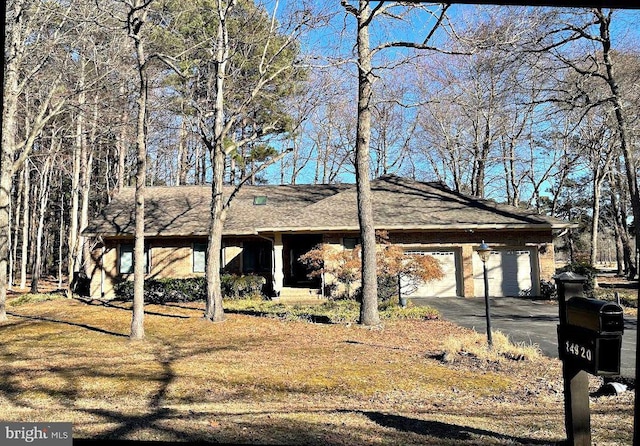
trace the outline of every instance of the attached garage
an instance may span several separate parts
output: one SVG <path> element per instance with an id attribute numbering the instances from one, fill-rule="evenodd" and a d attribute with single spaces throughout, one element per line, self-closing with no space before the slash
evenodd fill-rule
<path id="1" fill-rule="evenodd" d="M 491 254 L 487 263 L 487 273 L 490 296 L 506 297 L 533 296 L 539 294 L 539 284 L 533 278 L 538 277 L 536 269 L 537 261 L 536 250 L 526 247 L 499 249 L 492 250 Z M 484 288 L 483 265 L 478 256 L 474 255 L 473 260 L 474 294 L 477 298 L 484 296 Z"/>
<path id="2" fill-rule="evenodd" d="M 411 255 L 428 255 L 432 256 L 439 261 L 444 274 L 443 278 L 439 280 L 430 282 L 420 285 L 414 292 L 406 293 L 408 296 L 421 297 L 453 297 L 462 295 L 460 288 L 459 272 L 460 258 L 459 251 L 455 250 L 428 250 L 415 250 L 407 251 L 406 254 Z"/>

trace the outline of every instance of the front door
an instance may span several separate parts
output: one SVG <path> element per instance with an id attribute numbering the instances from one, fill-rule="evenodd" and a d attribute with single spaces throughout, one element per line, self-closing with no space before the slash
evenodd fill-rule
<path id="1" fill-rule="evenodd" d="M 311 235 L 283 235 L 284 274 L 284 282 L 285 286 L 298 287 L 320 287 L 320 278 L 308 278 L 309 271 L 305 265 L 298 260 L 300 256 L 306 253 L 322 242 L 322 234 L 315 234 Z"/>

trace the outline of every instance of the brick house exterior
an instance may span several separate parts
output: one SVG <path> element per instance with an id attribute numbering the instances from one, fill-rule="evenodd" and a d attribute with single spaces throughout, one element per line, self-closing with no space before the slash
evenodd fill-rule
<path id="1" fill-rule="evenodd" d="M 438 183 L 424 183 L 386 175 L 372 182 L 372 190 L 375 226 L 388 232 L 391 242 L 400 245 L 408 252 L 436 256 L 445 266 L 445 278 L 438 283 L 427 284 L 419 290 L 420 295 L 436 295 L 481 296 L 478 284 L 479 259 L 474 250 L 483 240 L 495 250 L 491 267 L 492 295 L 538 295 L 540 280 L 550 280 L 555 272 L 553 232 L 569 227 L 569 223 L 536 214 L 524 209 L 498 204 L 457 193 Z M 359 234 L 355 184 L 311 185 L 244 186 L 233 199 L 223 231 L 222 264 L 225 272 L 240 274 L 258 274 L 266 277 L 270 294 L 284 299 L 293 289 L 317 289 L 320 283 L 309 279 L 298 257 L 319 243 L 327 243 L 341 249 L 357 244 Z M 210 196 L 210 186 L 180 186 L 176 187 L 148 187 L 146 191 L 145 213 L 148 278 L 184 278 L 204 275 Z M 132 279 L 132 252 L 134 220 L 134 190 L 125 187 L 84 231 L 85 235 L 95 237 L 99 243 L 92 256 L 91 295 L 96 298 L 112 298 L 116 282 Z"/>

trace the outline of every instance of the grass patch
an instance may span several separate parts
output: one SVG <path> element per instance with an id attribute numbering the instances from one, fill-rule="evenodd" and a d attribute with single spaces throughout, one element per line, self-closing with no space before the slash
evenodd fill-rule
<path id="1" fill-rule="evenodd" d="M 508 360 L 527 361 L 533 361 L 541 358 L 541 352 L 538 346 L 534 344 L 528 345 L 524 343 L 512 343 L 506 335 L 499 331 L 492 331 L 492 347 L 489 349 L 487 335 L 474 332 L 464 335 L 460 335 L 447 338 L 444 342 L 443 360 L 447 362 L 454 362 L 464 357 L 470 357 L 474 359 L 486 362 L 499 363 L 503 363 Z"/>
<path id="2" fill-rule="evenodd" d="M 360 304 L 354 300 L 331 300 L 318 304 L 286 304 L 275 301 L 264 301 L 248 299 L 235 300 L 225 300 L 224 305 L 226 310 L 230 311 L 278 318 L 291 321 L 300 321 L 319 322 L 336 324 L 355 323 L 359 320 Z M 379 312 L 381 320 L 392 320 L 409 319 L 422 320 L 437 319 L 439 315 L 438 311 L 430 307 L 409 305 L 405 308 L 397 306 L 384 306 Z"/>
<path id="3" fill-rule="evenodd" d="M 12 307 L 17 307 L 28 304 L 50 301 L 54 300 L 63 299 L 67 297 L 63 294 L 59 293 L 26 293 L 14 298 L 7 299 L 7 306 Z"/>
<path id="4" fill-rule="evenodd" d="M 598 299 L 616 302 L 616 292 L 620 300 L 620 304 L 625 307 L 632 308 L 638 308 L 638 289 L 618 289 L 600 288 L 596 288 L 594 297 Z"/>
<path id="5" fill-rule="evenodd" d="M 413 306 L 409 300 L 409 304 L 404 308 L 396 305 L 388 307 L 380 311 L 380 317 L 385 320 L 395 320 L 410 319 L 423 320 L 438 319 L 440 315 L 437 309 L 426 306 Z"/>
<path id="6" fill-rule="evenodd" d="M 446 363 L 433 358 L 445 349 L 445 339 L 470 337 L 473 332 L 439 319 L 388 319 L 374 329 L 353 324 L 308 324 L 302 318 L 264 317 L 228 312 L 222 324 L 203 320 L 203 305 L 145 305 L 145 340 L 130 342 L 131 303 L 107 304 L 70 298 L 26 303 L 14 309 L 0 329 L 0 419 L 16 421 L 72 421 L 75 439 L 91 439 L 238 444 L 373 445 L 506 445 L 521 444 L 554 445 L 564 439 L 561 363 L 542 356 L 501 362 L 501 367 L 489 368 L 462 361 Z M 633 391 L 616 397 L 603 397 L 592 401 L 593 440 L 599 444 L 610 444 L 612 425 L 621 444 L 632 443 Z M 281 303 L 236 300 L 225 304 L 256 311 Z M 346 310 L 338 303 L 338 314 Z"/>

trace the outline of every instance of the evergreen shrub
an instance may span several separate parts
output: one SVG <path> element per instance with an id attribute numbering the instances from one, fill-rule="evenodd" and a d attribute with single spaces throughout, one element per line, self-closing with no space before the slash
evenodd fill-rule
<path id="1" fill-rule="evenodd" d="M 194 278 L 150 279 L 145 281 L 144 292 L 144 301 L 152 304 L 164 304 L 170 302 L 190 302 L 206 300 L 206 280 L 203 276 Z M 266 282 L 263 277 L 254 275 L 239 275 L 226 274 L 221 277 L 221 285 L 223 297 L 228 299 L 253 298 L 262 298 L 262 289 Z M 123 281 L 115 286 L 116 301 L 133 301 L 133 281 Z"/>
<path id="2" fill-rule="evenodd" d="M 585 297 L 594 298 L 596 278 L 598 270 L 594 267 L 585 262 L 572 262 L 559 270 L 558 273 L 567 272 L 572 272 L 586 278 L 586 282 L 584 286 L 584 291 Z"/>

